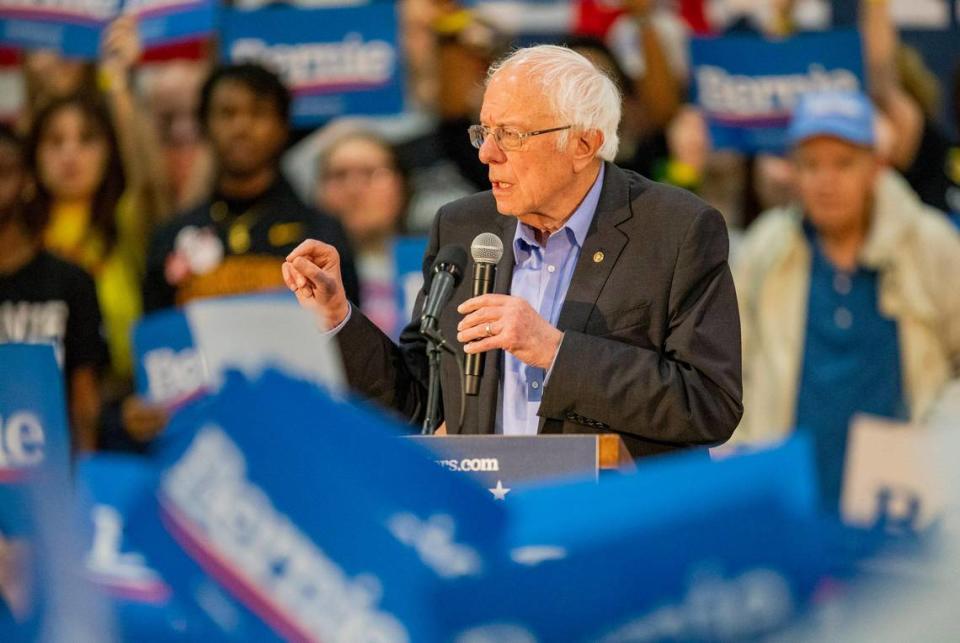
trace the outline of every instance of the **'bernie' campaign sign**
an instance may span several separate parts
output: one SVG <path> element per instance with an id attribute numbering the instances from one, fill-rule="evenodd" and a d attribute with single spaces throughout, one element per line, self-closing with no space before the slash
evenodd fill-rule
<path id="1" fill-rule="evenodd" d="M 402 430 L 370 411 L 335 401 L 316 386 L 269 371 L 253 382 L 231 372 L 220 392 L 185 407 L 174 418 L 155 450 L 159 476 L 128 518 L 129 542 L 161 573 L 194 622 L 232 640 L 413 641 L 438 640 L 430 607 L 441 585 L 457 579 L 481 576 L 502 550 L 504 512 L 485 489 L 436 465 L 423 449 L 395 437 Z"/>
<path id="2" fill-rule="evenodd" d="M 634 475 L 595 484 L 583 483 L 518 492 L 514 499 L 510 537 L 514 563 L 491 571 L 485 579 L 459 579 L 444 597 L 448 607 L 440 616 L 461 641 L 602 641 L 606 642 L 755 640 L 794 624 L 808 609 L 828 570 L 821 527 L 815 512 L 810 456 L 805 443 L 795 442 L 779 449 L 713 464 L 701 458 L 678 458 L 648 465 Z"/>
<path id="3" fill-rule="evenodd" d="M 707 120 L 713 145 L 717 149 L 733 149 L 745 152 L 782 152 L 786 144 L 786 131 L 794 106 L 802 94 L 818 91 L 852 91 L 864 88 L 862 60 L 859 35 L 851 30 L 827 33 L 800 35 L 789 39 L 773 41 L 757 36 L 728 36 L 721 38 L 696 38 L 691 43 L 695 99 Z"/>
<path id="4" fill-rule="evenodd" d="M 102 31 L 108 23 L 122 14 L 130 14 L 137 18 L 141 38 L 146 48 L 165 45 L 209 34 L 214 30 L 217 5 L 216 0 L 0 0 L 0 44 L 27 49 L 48 49 L 57 51 L 68 57 L 91 59 L 97 58 Z"/>
<path id="5" fill-rule="evenodd" d="M 53 345 L 37 344 L 0 344 L 0 442 L 0 482 L 14 482 L 29 477 L 32 472 L 45 467 L 66 476 L 69 466 L 70 440 L 66 422 L 63 375 L 58 363 Z"/>
<path id="6" fill-rule="evenodd" d="M 233 62 L 256 60 L 271 67 L 279 73 L 295 96 L 291 115 L 295 125 L 302 126 L 312 125 L 343 115 L 382 115 L 399 113 L 403 108 L 403 84 L 402 55 L 398 43 L 398 26 L 395 4 L 385 2 L 373 2 L 359 6 L 315 9 L 275 7 L 252 11 L 228 10 L 223 17 L 222 35 L 224 57 Z"/>
<path id="7" fill-rule="evenodd" d="M 0 641 L 68 640 L 75 641 L 110 640 L 110 623 L 102 603 L 79 572 L 79 545 L 72 517 L 72 496 L 69 481 L 70 440 L 67 424 L 63 376 L 51 344 L 0 344 L 0 562 Z"/>
<path id="8" fill-rule="evenodd" d="M 200 300 L 180 308 L 161 311 L 145 316 L 133 330 L 133 343 L 136 365 L 135 376 L 138 394 L 151 402 L 172 410 L 203 394 L 218 389 L 223 371 L 233 368 L 255 374 L 267 366 L 322 384 L 332 390 L 337 390 L 342 379 L 339 355 L 333 342 L 319 333 L 313 316 L 302 309 L 289 292 L 278 292 L 252 295 Z"/>
<path id="9" fill-rule="evenodd" d="M 151 461 L 141 456 L 99 453 L 80 458 L 75 467 L 78 495 L 79 533 L 83 553 L 83 569 L 89 583 L 109 600 L 121 640 L 141 642 L 202 639 L 203 632 L 190 624 L 183 609 L 173 600 L 171 591 L 158 572 L 147 564 L 142 554 L 129 546 L 126 536 L 128 517 L 155 477 Z"/>

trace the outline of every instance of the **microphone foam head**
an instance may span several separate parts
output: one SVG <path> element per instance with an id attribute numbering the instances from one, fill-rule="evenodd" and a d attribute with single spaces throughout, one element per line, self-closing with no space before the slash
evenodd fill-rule
<path id="1" fill-rule="evenodd" d="M 431 274 L 441 270 L 448 272 L 454 276 L 455 283 L 459 284 L 461 278 L 467 262 L 466 254 L 462 247 L 453 244 L 449 244 L 440 248 L 433 264 Z"/>
<path id="2" fill-rule="evenodd" d="M 471 245 L 471 253 L 473 260 L 477 263 L 497 264 L 503 256 L 504 249 L 503 244 L 499 236 L 489 232 L 485 232 L 476 236 Z"/>

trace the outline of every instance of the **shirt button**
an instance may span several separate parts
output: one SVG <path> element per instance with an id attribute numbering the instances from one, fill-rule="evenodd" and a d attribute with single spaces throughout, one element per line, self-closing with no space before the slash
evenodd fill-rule
<path id="1" fill-rule="evenodd" d="M 851 294 L 852 286 L 852 281 L 850 275 L 845 273 L 837 273 L 834 278 L 834 288 L 837 293 L 843 295 Z"/>
<path id="2" fill-rule="evenodd" d="M 834 321 L 837 327 L 845 330 L 850 328 L 853 323 L 853 317 L 851 311 L 844 307 L 840 307 L 835 310 L 834 317 Z"/>
<path id="3" fill-rule="evenodd" d="M 556 269 L 554 265 L 548 265 L 547 268 L 548 272 L 552 273 L 555 272 Z"/>
<path id="4" fill-rule="evenodd" d="M 537 389 L 539 388 L 539 382 L 535 381 L 534 380 L 531 384 L 531 387 L 536 390 Z"/>

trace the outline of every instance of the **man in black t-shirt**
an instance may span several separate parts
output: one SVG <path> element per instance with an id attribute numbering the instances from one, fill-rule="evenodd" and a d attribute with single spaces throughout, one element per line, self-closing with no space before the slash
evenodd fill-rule
<path id="1" fill-rule="evenodd" d="M 289 135 L 290 94 L 276 75 L 254 63 L 217 68 L 202 88 L 199 117 L 215 154 L 218 172 L 211 199 L 177 218 L 155 234 L 150 247 L 144 291 L 145 309 L 149 311 L 207 297 L 248 293 L 284 287 L 280 270 L 285 257 L 305 238 L 319 238 L 335 246 L 341 255 L 346 291 L 356 303 L 359 287 L 349 244 L 340 224 L 333 218 L 310 209 L 301 202 L 280 172 L 279 159 Z"/>
<path id="2" fill-rule="evenodd" d="M 27 213 L 21 198 L 27 178 L 19 141 L 8 128 L 0 128 L 0 342 L 35 343 L 53 343 L 65 374 L 73 445 L 76 450 L 94 450 L 100 411 L 99 372 L 108 362 L 107 346 L 101 334 L 101 316 L 94 283 L 91 277 L 79 267 L 60 260 L 39 249 L 39 235 L 42 224 Z"/>

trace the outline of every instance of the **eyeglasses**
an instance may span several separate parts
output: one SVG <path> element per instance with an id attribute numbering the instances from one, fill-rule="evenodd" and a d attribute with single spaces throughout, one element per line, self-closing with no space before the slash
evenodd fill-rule
<path id="1" fill-rule="evenodd" d="M 473 125 L 468 128 L 468 133 L 472 145 L 477 149 L 481 148 L 487 136 L 492 134 L 495 142 L 503 151 L 515 151 L 520 149 L 527 138 L 544 134 L 570 129 L 571 125 L 527 132 L 511 127 L 500 127 L 490 128 L 483 125 Z"/>
<path id="2" fill-rule="evenodd" d="M 324 182 L 329 183 L 343 183 L 351 179 L 366 183 L 390 175 L 395 171 L 393 167 L 386 166 L 372 167 L 356 166 L 358 167 L 330 168 L 323 172 L 321 177 Z"/>

